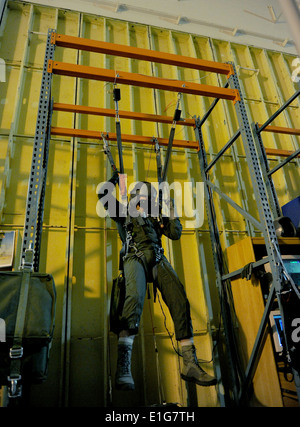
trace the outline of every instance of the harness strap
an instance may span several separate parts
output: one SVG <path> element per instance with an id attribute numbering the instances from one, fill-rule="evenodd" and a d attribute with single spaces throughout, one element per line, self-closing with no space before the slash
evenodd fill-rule
<path id="1" fill-rule="evenodd" d="M 8 394 L 9 398 L 14 398 L 21 397 L 22 393 L 22 387 L 19 382 L 21 379 L 21 365 L 23 354 L 23 349 L 22 345 L 26 314 L 29 291 L 30 277 L 32 269 L 33 251 L 32 249 L 27 249 L 25 255 L 25 262 L 23 268 L 19 299 L 15 326 L 13 342 L 9 355 L 11 360 L 10 369 L 10 373 L 7 379 L 9 380 Z"/>
<path id="2" fill-rule="evenodd" d="M 106 154 L 108 158 L 113 171 L 116 171 L 117 169 L 117 168 L 113 159 L 108 142 L 106 138 L 110 137 L 109 136 L 107 133 L 106 137 L 102 132 L 101 135 L 101 136 L 103 140 L 104 153 Z"/>
<path id="3" fill-rule="evenodd" d="M 128 216 L 125 221 L 124 225 L 126 232 L 126 239 L 124 251 L 123 261 L 125 260 L 129 252 L 129 248 L 133 248 L 135 252 L 134 254 L 137 258 L 141 260 L 143 266 L 146 274 L 147 281 L 153 282 L 154 301 L 155 301 L 156 293 L 157 272 L 157 268 L 155 268 L 160 260 L 162 259 L 164 252 L 163 248 L 158 246 L 154 246 L 155 256 L 155 264 L 151 271 L 147 264 L 146 258 L 144 253 L 138 247 L 137 243 L 134 242 L 131 228 L 132 224 L 130 217 Z M 142 225 L 141 221 L 144 222 L 142 218 L 137 218 L 140 223 L 141 227 Z M 149 288 L 148 290 L 148 298 L 149 296 Z"/>
<path id="4" fill-rule="evenodd" d="M 153 138 L 153 140 L 155 144 L 156 162 L 157 164 L 157 174 L 158 182 L 160 185 L 162 178 L 162 170 L 161 155 L 159 143 L 157 139 L 158 138 Z"/>
<path id="5" fill-rule="evenodd" d="M 160 185 L 162 181 L 162 170 L 161 155 L 159 143 L 157 139 L 158 138 L 153 138 L 153 140 L 155 143 L 156 160 L 157 166 L 157 177 L 159 185 L 159 192 L 158 196 L 159 208 L 159 221 L 162 222 L 162 189 Z"/>
<path id="6" fill-rule="evenodd" d="M 118 101 L 120 101 L 121 97 L 120 89 L 116 88 L 116 79 L 115 80 L 113 92 L 113 97 L 115 104 L 115 119 L 116 129 L 117 143 L 119 159 L 119 169 L 120 173 L 119 178 L 119 186 L 123 203 L 122 202 L 123 210 L 123 215 L 127 207 L 127 198 L 126 177 L 124 171 L 123 157 L 122 148 L 121 125 L 119 115 L 119 110 Z M 116 74 L 116 78 L 119 76 Z M 126 207 L 123 206 L 126 205 Z"/>
<path id="7" fill-rule="evenodd" d="M 119 111 L 118 102 L 121 98 L 120 89 L 115 88 L 114 86 L 113 93 L 113 97 L 115 104 L 115 108 L 116 112 L 115 116 L 116 128 L 117 142 L 119 158 L 119 169 L 121 174 L 124 174 L 124 167 L 123 162 L 122 147 L 121 128 L 119 116 Z"/>
<path id="8" fill-rule="evenodd" d="M 175 132 L 175 128 L 174 125 L 171 129 L 169 137 L 168 145 L 167 150 L 165 162 L 161 180 L 163 182 L 167 181 L 166 180 L 168 166 L 171 154 L 172 148 Z"/>
<path id="9" fill-rule="evenodd" d="M 176 108 L 174 114 L 172 127 L 170 132 L 168 144 L 166 157 L 163 171 L 161 179 L 161 182 L 165 182 L 166 180 L 168 167 L 169 161 L 171 154 L 173 143 L 175 132 L 176 124 L 180 119 L 181 114 L 181 110 L 179 110 L 179 108 L 181 93 L 179 93 Z"/>
<path id="10" fill-rule="evenodd" d="M 156 302 L 157 288 L 158 272 L 157 263 L 156 263 L 152 270 L 153 282 L 153 295 L 154 303 Z"/>
<path id="11" fill-rule="evenodd" d="M 119 169 L 121 174 L 124 174 L 124 167 L 123 160 L 122 147 L 121 128 L 120 121 L 116 121 L 116 130 L 117 142 L 119 158 Z"/>

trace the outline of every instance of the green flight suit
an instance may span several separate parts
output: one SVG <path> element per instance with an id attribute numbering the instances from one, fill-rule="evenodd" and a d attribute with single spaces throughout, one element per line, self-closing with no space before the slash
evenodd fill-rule
<path id="1" fill-rule="evenodd" d="M 128 237 L 127 231 L 129 230 L 131 237 L 125 256 L 123 258 L 123 268 L 126 286 L 126 293 L 121 322 L 121 330 L 129 330 L 132 335 L 137 333 L 143 308 L 147 287 L 147 282 L 154 282 L 155 287 L 160 291 L 161 295 L 169 310 L 174 324 L 176 340 L 181 340 L 185 338 L 189 338 L 193 336 L 192 324 L 190 314 L 190 305 L 186 295 L 184 287 L 173 268 L 167 259 L 163 254 L 161 243 L 161 236 L 164 235 L 173 240 L 177 240 L 181 237 L 182 227 L 179 218 L 170 219 L 169 217 L 162 217 L 163 228 L 157 218 L 150 216 L 145 218 L 141 216 L 135 217 L 123 217 L 118 214 L 119 208 L 117 209 L 111 217 L 116 223 L 122 242 L 126 247 L 126 236 Z M 101 194 L 98 194 L 99 199 L 101 200 Z"/>

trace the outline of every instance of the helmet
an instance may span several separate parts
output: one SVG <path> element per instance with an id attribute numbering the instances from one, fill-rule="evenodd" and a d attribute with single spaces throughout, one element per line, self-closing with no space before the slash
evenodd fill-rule
<path id="1" fill-rule="evenodd" d="M 156 199 L 157 193 L 156 189 L 155 188 L 150 182 L 144 181 L 138 181 L 132 191 L 130 192 L 131 196 L 131 198 L 138 196 L 136 195 L 142 196 L 149 197 L 152 199 Z"/>
<path id="2" fill-rule="evenodd" d="M 129 210 L 131 216 L 137 216 L 137 208 L 142 208 L 143 215 L 149 215 L 157 217 L 159 214 L 158 209 L 158 205 L 156 201 L 157 192 L 155 188 L 151 183 L 144 181 L 140 181 L 136 183 L 133 189 L 130 193 L 130 197 Z M 141 195 L 145 197 L 145 199 L 141 199 Z"/>
<path id="3" fill-rule="evenodd" d="M 274 225 L 277 237 L 295 237 L 297 234 L 296 228 L 289 217 L 281 216 L 283 217 L 276 218 L 274 221 Z"/>

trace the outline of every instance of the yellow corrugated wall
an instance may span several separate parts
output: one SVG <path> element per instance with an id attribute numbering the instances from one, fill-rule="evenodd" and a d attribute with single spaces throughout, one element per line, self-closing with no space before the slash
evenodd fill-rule
<path id="1" fill-rule="evenodd" d="M 32 387 L 32 406 L 106 406 L 110 403 L 109 388 L 110 378 L 114 379 L 116 363 L 116 337 L 108 333 L 109 297 L 113 278 L 118 274 L 118 254 L 120 243 L 114 223 L 96 215 L 96 186 L 112 174 L 108 162 L 99 143 L 56 136 L 51 140 L 48 170 L 40 269 L 54 276 L 57 289 L 57 308 L 55 337 L 51 353 L 49 377 L 44 385 Z M 250 120 L 262 123 L 292 95 L 296 88 L 291 79 L 293 56 L 271 51 L 143 25 L 73 12 L 11 1 L 1 39 L 0 55 L 6 62 L 6 83 L 0 83 L 0 116 L 1 230 L 23 230 L 27 191 L 47 34 L 49 27 L 60 33 L 224 62 L 233 61 L 237 66 Z M 133 373 L 136 383 L 136 392 L 128 394 L 112 392 L 113 405 L 152 405 L 160 402 L 161 398 L 185 406 L 191 403 L 201 406 L 219 406 L 215 387 L 187 389 L 179 374 L 181 361 L 174 351 L 164 324 L 164 317 L 158 302 L 146 299 L 141 328 L 134 346 Z M 191 305 L 196 344 L 199 358 L 210 362 L 212 353 L 211 331 L 219 327 L 217 292 L 215 288 L 214 269 L 206 215 L 203 225 L 197 229 L 185 228 L 180 242 L 164 241 L 165 252 L 184 283 Z M 81 64 L 216 85 L 225 82 L 214 74 L 92 53 L 56 48 L 55 60 Z M 257 218 L 256 208 L 242 143 L 239 139 L 214 168 L 213 179 L 224 192 Z M 53 76 L 53 95 L 55 102 L 114 108 L 112 97 L 112 84 L 57 76 Z M 121 86 L 120 109 L 173 116 L 177 94 L 158 90 Z M 204 134 L 209 158 L 218 152 L 238 128 L 233 103 L 220 101 L 205 125 Z M 152 148 L 124 144 L 124 162 L 129 183 L 147 178 L 156 182 L 155 154 Z M 252 227 L 242 216 L 216 196 L 218 218 L 224 247 L 253 232 Z M 169 170 L 169 182 L 201 181 L 197 153 L 183 149 L 174 149 Z M 54 112 L 52 125 L 114 132 L 114 119 Z M 300 194 L 296 170 L 299 162 L 293 161 L 274 176 L 281 206 Z M 129 134 L 168 137 L 169 125 L 121 120 L 122 132 Z M 183 117 L 202 116 L 213 100 L 185 94 L 182 105 Z M 278 126 L 300 127 L 299 101 L 295 100 L 275 122 Z M 264 146 L 294 150 L 298 146 L 296 137 L 264 134 Z M 195 140 L 193 129 L 177 126 L 175 138 Z M 173 325 L 167 309 L 163 304 L 168 330 L 173 334 Z M 213 363 L 204 364 L 208 372 L 213 372 Z M 154 351 L 154 329 L 159 353 Z M 271 163 L 275 165 L 280 159 L 274 158 Z"/>

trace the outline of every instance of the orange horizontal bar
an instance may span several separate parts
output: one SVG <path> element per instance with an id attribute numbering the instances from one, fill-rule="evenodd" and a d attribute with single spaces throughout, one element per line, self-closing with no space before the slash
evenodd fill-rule
<path id="1" fill-rule="evenodd" d="M 71 48 L 111 55 L 149 61 L 171 65 L 224 74 L 229 77 L 233 72 L 233 68 L 231 64 L 222 63 L 179 55 L 128 46 L 83 38 L 53 33 L 52 43 L 62 47 Z"/>
<path id="2" fill-rule="evenodd" d="M 49 60 L 48 63 L 48 72 L 60 75 L 70 76 L 90 79 L 122 84 L 166 90 L 183 93 L 212 97 L 236 101 L 240 99 L 238 90 L 234 89 L 230 89 L 195 83 L 176 80 L 159 78 L 133 73 L 104 69 L 81 65 L 72 64 Z"/>
<path id="3" fill-rule="evenodd" d="M 271 126 L 267 126 L 263 131 L 277 133 L 287 134 L 294 135 L 299 135 L 300 137 L 300 129 L 296 129 L 284 127 Z M 260 127 L 263 125 L 259 124 L 258 123 L 258 127 Z"/>
<path id="4" fill-rule="evenodd" d="M 66 104 L 58 103 L 53 103 L 53 110 L 67 112 L 86 114 L 97 115 L 102 116 L 115 117 L 115 110 L 102 108 L 93 107 L 77 105 Z M 121 118 L 162 123 L 169 124 L 173 124 L 173 117 L 167 116 L 157 115 L 151 114 L 139 113 L 124 111 L 119 111 L 119 117 Z M 177 122 L 177 124 L 181 125 L 190 126 L 195 126 L 195 119 L 184 119 Z"/>
<path id="5" fill-rule="evenodd" d="M 96 131 L 56 127 L 51 127 L 51 135 L 55 135 L 73 137 L 102 140 L 102 133 L 105 135 L 107 140 L 112 141 L 117 141 L 117 137 L 116 133 Z M 153 137 L 138 136 L 134 135 L 122 134 L 122 141 L 125 142 L 138 143 L 142 144 L 153 145 Z M 198 149 L 199 147 L 197 142 L 184 140 L 173 140 L 173 146 L 176 147 Z M 160 145 L 164 146 L 168 145 L 168 138 L 157 138 Z"/>
<path id="6" fill-rule="evenodd" d="M 294 153 L 294 151 L 280 149 L 266 148 L 265 147 L 266 154 L 269 155 L 284 157 L 288 157 Z M 296 156 L 299 157 L 300 157 L 300 155 Z"/>
<path id="7" fill-rule="evenodd" d="M 278 237 L 278 241 L 279 245 L 299 245 L 300 243 L 300 238 L 298 237 Z M 251 240 L 254 246 L 255 245 L 264 245 L 265 247 L 265 241 L 264 237 L 252 237 Z"/>

